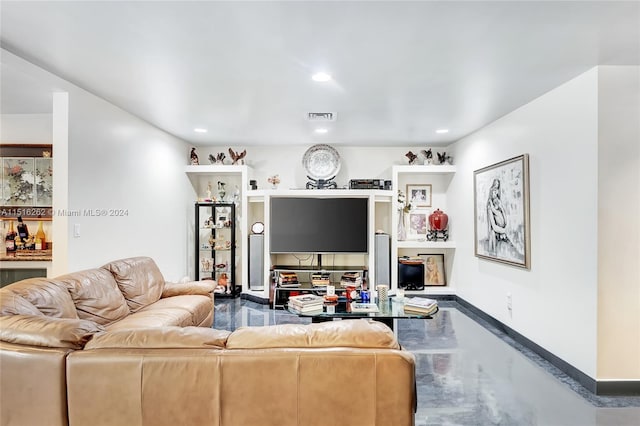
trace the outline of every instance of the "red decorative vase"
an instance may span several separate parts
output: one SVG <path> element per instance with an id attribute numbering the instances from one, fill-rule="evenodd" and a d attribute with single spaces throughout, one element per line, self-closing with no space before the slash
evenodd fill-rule
<path id="1" fill-rule="evenodd" d="M 430 229 L 436 231 L 443 231 L 447 229 L 448 223 L 448 215 L 440 210 L 441 209 L 436 209 L 430 216 L 429 214 L 429 219 Z"/>

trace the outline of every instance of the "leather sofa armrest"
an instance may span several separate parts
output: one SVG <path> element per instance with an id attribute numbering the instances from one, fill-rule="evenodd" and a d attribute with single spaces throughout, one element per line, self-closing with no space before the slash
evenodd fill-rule
<path id="1" fill-rule="evenodd" d="M 216 285 L 215 281 L 207 280 L 203 281 L 195 281 L 179 283 L 166 282 L 161 297 L 163 298 L 181 295 L 212 295 Z"/>
<path id="2" fill-rule="evenodd" d="M 225 330 L 219 330 L 210 328 L 190 326 L 186 327 L 166 326 L 165 327 L 155 328 L 120 330 L 111 332 L 99 333 L 85 346 L 84 350 L 112 348 L 224 348 L 230 332 Z"/>
<path id="3" fill-rule="evenodd" d="M 61 348 L 82 349 L 95 333 L 106 330 L 102 326 L 87 320 L 27 315 L 0 316 L 0 340 L 9 343 L 44 347 Z"/>

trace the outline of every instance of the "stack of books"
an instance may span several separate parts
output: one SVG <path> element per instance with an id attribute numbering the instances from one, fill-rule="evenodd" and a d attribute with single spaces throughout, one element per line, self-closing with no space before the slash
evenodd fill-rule
<path id="1" fill-rule="evenodd" d="M 330 273 L 324 272 L 314 272 L 311 276 L 311 282 L 313 286 L 325 286 L 330 285 Z"/>
<path id="2" fill-rule="evenodd" d="M 429 315 L 435 313 L 438 309 L 438 305 L 436 300 L 427 298 L 419 297 L 412 297 L 405 300 L 404 305 L 404 311 L 408 313 L 415 313 Z"/>
<path id="3" fill-rule="evenodd" d="M 359 287 L 362 285 L 362 278 L 360 274 L 360 272 L 347 272 L 342 275 L 340 284 L 344 287 L 352 286 Z"/>
<path id="4" fill-rule="evenodd" d="M 278 276 L 278 285 L 281 287 L 298 287 L 299 285 L 298 277 L 297 277 L 296 273 L 292 272 L 280 272 Z"/>
<path id="5" fill-rule="evenodd" d="M 324 301 L 324 297 L 310 294 L 303 294 L 301 295 L 293 296 L 289 297 L 288 305 L 289 309 L 297 313 L 303 313 L 307 314 L 314 313 L 319 313 L 323 311 Z"/>

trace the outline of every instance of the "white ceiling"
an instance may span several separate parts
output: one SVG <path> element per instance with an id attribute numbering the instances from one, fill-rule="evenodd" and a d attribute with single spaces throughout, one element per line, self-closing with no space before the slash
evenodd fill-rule
<path id="1" fill-rule="evenodd" d="M 640 2 L 477 1 L 363 1 L 218 2 L 132 1 L 106 2 L 16 2 L 3 0 L 0 4 L 0 36 L 2 47 L 100 96 L 163 129 L 194 144 L 255 145 L 328 143 L 336 145 L 438 145 L 450 143 L 502 116 L 594 66 L 640 64 Z M 41 85 L 2 66 L 2 113 L 33 113 L 51 109 L 51 94 Z M 335 111 L 338 117 L 326 135 L 316 135 L 305 113 Z M 334 82 L 320 84 L 310 80 L 311 73 L 323 69 L 334 76 Z M 206 134 L 193 133 L 195 127 L 209 128 Z M 438 128 L 451 129 L 445 136 L 434 133 Z"/>

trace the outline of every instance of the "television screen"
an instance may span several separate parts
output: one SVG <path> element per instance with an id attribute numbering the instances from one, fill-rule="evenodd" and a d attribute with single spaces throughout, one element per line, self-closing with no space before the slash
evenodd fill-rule
<path id="1" fill-rule="evenodd" d="M 270 225 L 268 232 L 270 236 L 270 252 L 275 253 L 368 253 L 368 198 L 314 198 L 272 197 Z"/>

